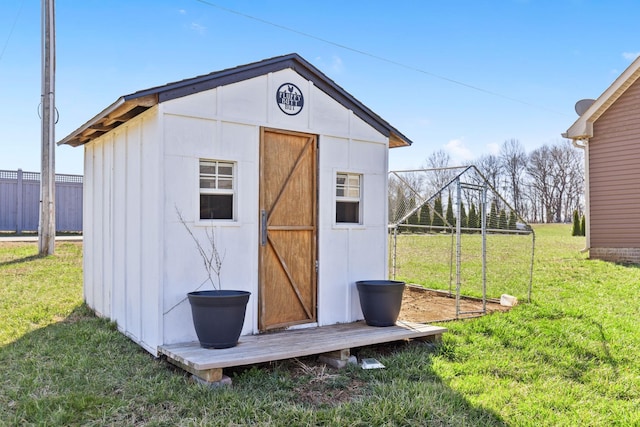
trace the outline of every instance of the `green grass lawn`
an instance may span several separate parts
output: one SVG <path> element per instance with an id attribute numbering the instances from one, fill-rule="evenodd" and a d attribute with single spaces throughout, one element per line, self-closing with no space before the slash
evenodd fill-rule
<path id="1" fill-rule="evenodd" d="M 193 382 L 184 372 L 152 357 L 118 332 L 113 324 L 93 316 L 81 303 L 81 245 L 70 243 L 59 243 L 54 256 L 39 258 L 36 244 L 0 244 L 0 425 L 279 425 L 394 426 L 398 425 L 503 426 L 629 426 L 640 425 L 640 268 L 589 260 L 579 251 L 584 245 L 584 238 L 570 237 L 570 226 L 536 226 L 536 253 L 532 303 L 518 305 L 510 311 L 472 320 L 445 323 L 449 330 L 438 347 L 420 341 L 354 349 L 359 357 L 375 357 L 387 366 L 382 370 L 362 370 L 353 366 L 341 371 L 326 367 L 311 357 L 225 371 L 233 378 L 233 386 L 213 390 Z"/>
<path id="2" fill-rule="evenodd" d="M 457 282 L 456 260 L 457 256 L 457 242 L 452 234 L 425 234 L 403 233 L 398 235 L 395 241 L 396 262 L 395 267 L 396 279 L 430 288 L 456 292 Z M 486 277 L 486 295 L 490 298 L 499 298 L 503 294 L 515 295 L 521 300 L 528 299 L 531 280 L 531 267 L 534 236 L 530 234 L 526 235 L 491 234 L 486 237 L 485 273 Z M 480 234 L 462 234 L 460 245 L 460 290 L 463 295 L 482 297 L 483 292 L 482 269 L 482 238 Z M 393 261 L 394 245 L 390 244 L 390 271 L 393 275 Z"/>

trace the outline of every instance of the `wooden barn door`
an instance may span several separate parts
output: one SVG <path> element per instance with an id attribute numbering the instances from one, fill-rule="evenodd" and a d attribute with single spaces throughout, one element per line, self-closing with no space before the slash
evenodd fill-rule
<path id="1" fill-rule="evenodd" d="M 317 199 L 316 136 L 298 133 L 266 129 L 262 129 L 260 145 L 260 210 L 259 214 L 260 232 L 259 269 L 259 328 L 263 331 L 316 321 L 316 307 Z"/>

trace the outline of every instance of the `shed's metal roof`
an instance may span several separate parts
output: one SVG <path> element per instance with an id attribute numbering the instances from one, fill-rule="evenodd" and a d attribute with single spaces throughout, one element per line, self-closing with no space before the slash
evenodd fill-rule
<path id="1" fill-rule="evenodd" d="M 78 146 L 85 144 L 117 127 L 158 103 L 245 80 L 285 69 L 292 69 L 305 78 L 313 82 L 313 84 L 345 107 L 353 111 L 355 115 L 389 138 L 390 147 L 410 146 L 413 142 L 360 102 L 299 55 L 293 53 L 286 55 L 272 58 L 253 63 L 232 68 L 139 91 L 122 97 L 60 141 L 58 145 L 64 144 Z"/>

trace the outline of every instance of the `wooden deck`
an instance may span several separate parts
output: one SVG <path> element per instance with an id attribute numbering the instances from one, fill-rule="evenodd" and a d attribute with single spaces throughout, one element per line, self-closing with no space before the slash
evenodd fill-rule
<path id="1" fill-rule="evenodd" d="M 206 381 L 219 381 L 222 377 L 222 368 L 239 366 L 332 352 L 364 346 L 409 339 L 429 339 L 438 341 L 447 328 L 417 323 L 398 321 L 394 327 L 370 327 L 362 321 L 357 322 L 305 329 L 292 330 L 253 335 L 241 336 L 237 346 L 229 349 L 204 349 L 196 342 L 160 346 L 158 350 L 170 362 Z"/>

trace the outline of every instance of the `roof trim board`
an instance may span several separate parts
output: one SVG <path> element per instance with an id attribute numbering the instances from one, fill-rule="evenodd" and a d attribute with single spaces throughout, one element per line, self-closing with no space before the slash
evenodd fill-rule
<path id="1" fill-rule="evenodd" d="M 324 92 L 389 139 L 389 148 L 412 145 L 412 141 L 339 86 L 298 54 L 290 54 L 232 68 L 139 91 L 123 96 L 63 139 L 57 145 L 79 146 L 85 144 L 118 126 L 158 103 L 204 91 L 286 69 L 292 69 L 308 80 L 312 81 L 314 85 Z"/>
<path id="2" fill-rule="evenodd" d="M 596 100 L 574 123 L 562 136 L 568 138 L 575 140 L 584 140 L 593 137 L 593 123 L 640 77 L 640 57 L 638 57 Z"/>

